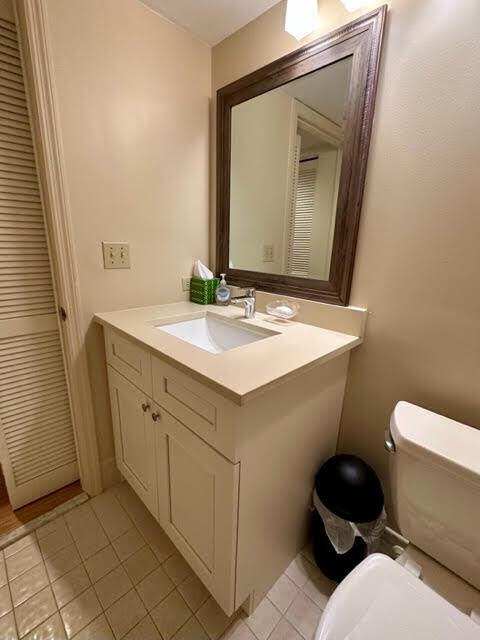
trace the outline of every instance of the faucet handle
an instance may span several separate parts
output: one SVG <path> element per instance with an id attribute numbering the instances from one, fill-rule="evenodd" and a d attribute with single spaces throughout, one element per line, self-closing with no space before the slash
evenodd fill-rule
<path id="1" fill-rule="evenodd" d="M 246 287 L 245 289 L 247 297 L 255 297 L 256 293 L 256 291 L 255 287 Z"/>

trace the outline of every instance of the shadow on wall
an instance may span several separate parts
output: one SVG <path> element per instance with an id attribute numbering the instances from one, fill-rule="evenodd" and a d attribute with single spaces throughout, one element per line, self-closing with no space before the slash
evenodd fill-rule
<path id="1" fill-rule="evenodd" d="M 101 326 L 92 321 L 86 333 L 86 342 L 91 389 L 95 418 L 97 438 L 103 481 L 106 486 L 111 484 L 106 476 L 105 466 L 110 464 L 114 459 L 115 454 L 114 450 L 113 431 L 109 397 L 106 358 L 103 329 Z"/>

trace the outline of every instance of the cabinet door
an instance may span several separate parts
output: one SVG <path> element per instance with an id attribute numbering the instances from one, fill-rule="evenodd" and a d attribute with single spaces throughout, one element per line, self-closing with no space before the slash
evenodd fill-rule
<path id="1" fill-rule="evenodd" d="M 204 584 L 227 614 L 233 613 L 235 580 L 239 465 L 230 462 L 165 411 L 155 406 L 155 412 L 160 414 L 156 433 L 157 465 L 159 484 L 159 517 L 161 525 Z"/>
<path id="2" fill-rule="evenodd" d="M 117 466 L 122 474 L 155 517 L 158 517 L 157 485 L 155 463 L 155 448 L 154 423 L 151 418 L 150 401 L 143 393 L 110 366 L 108 370 Z"/>

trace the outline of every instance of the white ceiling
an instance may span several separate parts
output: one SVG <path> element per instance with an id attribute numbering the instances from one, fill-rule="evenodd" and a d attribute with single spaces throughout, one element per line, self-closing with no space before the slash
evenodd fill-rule
<path id="1" fill-rule="evenodd" d="M 342 125 L 345 117 L 349 90 L 352 61 L 351 56 L 325 67 L 286 84 L 280 89 L 339 125 Z"/>
<path id="2" fill-rule="evenodd" d="M 254 19 L 279 2 L 279 0 L 140 0 L 144 4 L 179 25 L 187 29 L 209 45 L 214 45 L 233 33 Z"/>

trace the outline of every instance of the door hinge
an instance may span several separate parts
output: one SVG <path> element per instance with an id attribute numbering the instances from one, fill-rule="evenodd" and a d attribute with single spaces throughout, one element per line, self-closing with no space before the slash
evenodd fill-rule
<path id="1" fill-rule="evenodd" d="M 60 316 L 63 322 L 67 320 L 67 315 L 66 311 L 63 306 L 60 306 L 59 310 Z"/>

